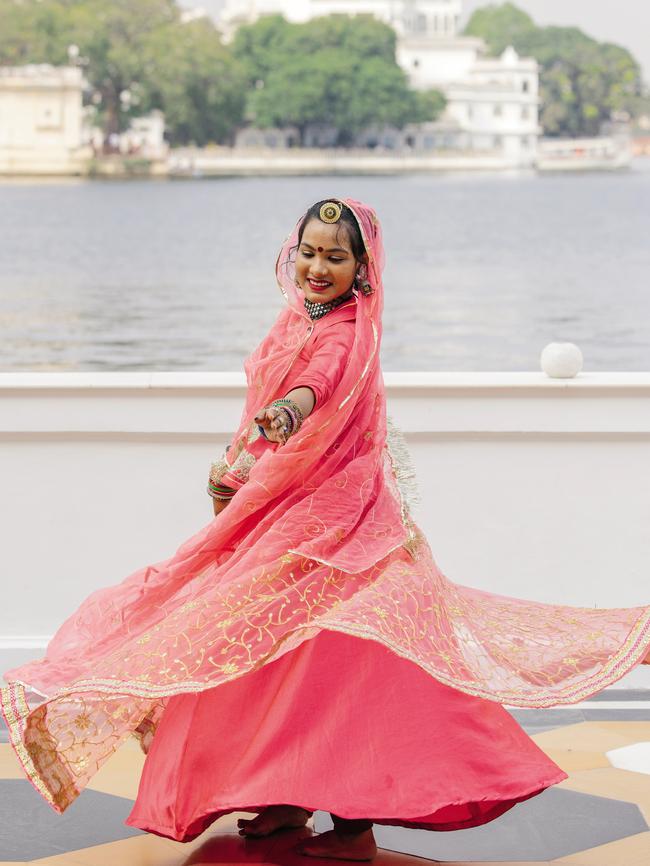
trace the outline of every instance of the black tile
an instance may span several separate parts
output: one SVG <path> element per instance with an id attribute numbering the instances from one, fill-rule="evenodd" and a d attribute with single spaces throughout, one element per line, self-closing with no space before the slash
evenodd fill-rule
<path id="1" fill-rule="evenodd" d="M 580 723 L 585 721 L 584 711 L 581 709 L 567 708 L 531 709 L 513 708 L 508 711 L 522 727 L 533 726 L 547 726 L 551 725 L 558 726 L 562 726 Z"/>
<path id="2" fill-rule="evenodd" d="M 56 813 L 26 780 L 0 780 L 0 861 L 29 861 L 102 844 L 137 835 L 142 835 L 144 831 L 128 826 L 123 823 L 133 807 L 133 800 L 86 789 L 63 814 Z"/>
<path id="3" fill-rule="evenodd" d="M 646 831 L 648 827 L 637 805 L 553 787 L 518 805 L 497 819 L 479 827 L 456 831 L 435 832 L 374 824 L 373 830 L 379 847 L 432 860 L 485 861 L 521 861 L 551 860 Z M 314 822 L 317 833 L 332 827 L 328 813 L 315 812 Z"/>
<path id="4" fill-rule="evenodd" d="M 650 689 L 621 689 L 611 688 L 600 692 L 590 698 L 588 702 L 611 701 L 646 701 L 650 704 Z"/>
<path id="5" fill-rule="evenodd" d="M 584 709 L 585 718 L 589 721 L 650 721 L 650 705 L 647 709 L 640 708 L 628 709 L 596 708 Z"/>

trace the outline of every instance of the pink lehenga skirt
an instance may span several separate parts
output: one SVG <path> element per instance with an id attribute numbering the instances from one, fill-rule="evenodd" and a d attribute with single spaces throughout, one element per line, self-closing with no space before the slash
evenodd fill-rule
<path id="1" fill-rule="evenodd" d="M 177 695 L 168 702 L 145 762 L 137 798 L 126 824 L 180 841 L 190 841 L 220 816 L 232 811 L 258 811 L 270 804 L 284 803 L 330 811 L 344 818 L 369 818 L 378 823 L 439 830 L 452 830 L 481 825 L 568 776 L 534 743 L 501 705 L 449 688 L 375 641 L 324 630 L 279 659 L 243 677 L 200 693 Z"/>

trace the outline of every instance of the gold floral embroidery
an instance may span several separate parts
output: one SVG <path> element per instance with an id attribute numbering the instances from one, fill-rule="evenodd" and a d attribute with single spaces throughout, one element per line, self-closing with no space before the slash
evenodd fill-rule
<path id="1" fill-rule="evenodd" d="M 223 476 L 229 469 L 229 465 L 223 456 L 212 463 L 209 476 L 210 481 L 215 484 L 220 483 Z"/>
<path id="2" fill-rule="evenodd" d="M 74 723 L 78 729 L 84 730 L 89 727 L 91 723 L 89 715 L 86 713 L 81 713 L 74 719 Z"/>
<path id="3" fill-rule="evenodd" d="M 256 462 L 256 457 L 244 448 L 240 453 L 234 462 L 229 468 L 228 472 L 243 482 L 247 482 L 250 471 Z"/>

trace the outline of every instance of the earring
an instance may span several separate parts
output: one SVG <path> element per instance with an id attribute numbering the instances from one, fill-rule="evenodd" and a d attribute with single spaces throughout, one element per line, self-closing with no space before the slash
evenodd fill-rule
<path id="1" fill-rule="evenodd" d="M 375 291 L 367 279 L 367 267 L 365 263 L 362 263 L 359 267 L 354 281 L 357 288 L 361 290 L 364 295 L 369 295 Z"/>

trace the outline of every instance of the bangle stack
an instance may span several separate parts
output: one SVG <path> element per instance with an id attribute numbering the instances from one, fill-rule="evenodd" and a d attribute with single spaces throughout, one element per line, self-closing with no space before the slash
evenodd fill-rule
<path id="1" fill-rule="evenodd" d="M 223 457 L 211 464 L 211 468 L 207 492 L 212 498 L 220 500 L 229 500 L 236 494 L 235 490 L 221 483 L 221 479 L 230 467 Z"/>
<path id="2" fill-rule="evenodd" d="M 212 498 L 223 501 L 228 501 L 234 497 L 236 490 L 233 489 L 221 484 L 210 481 L 207 488 L 207 491 Z"/>

